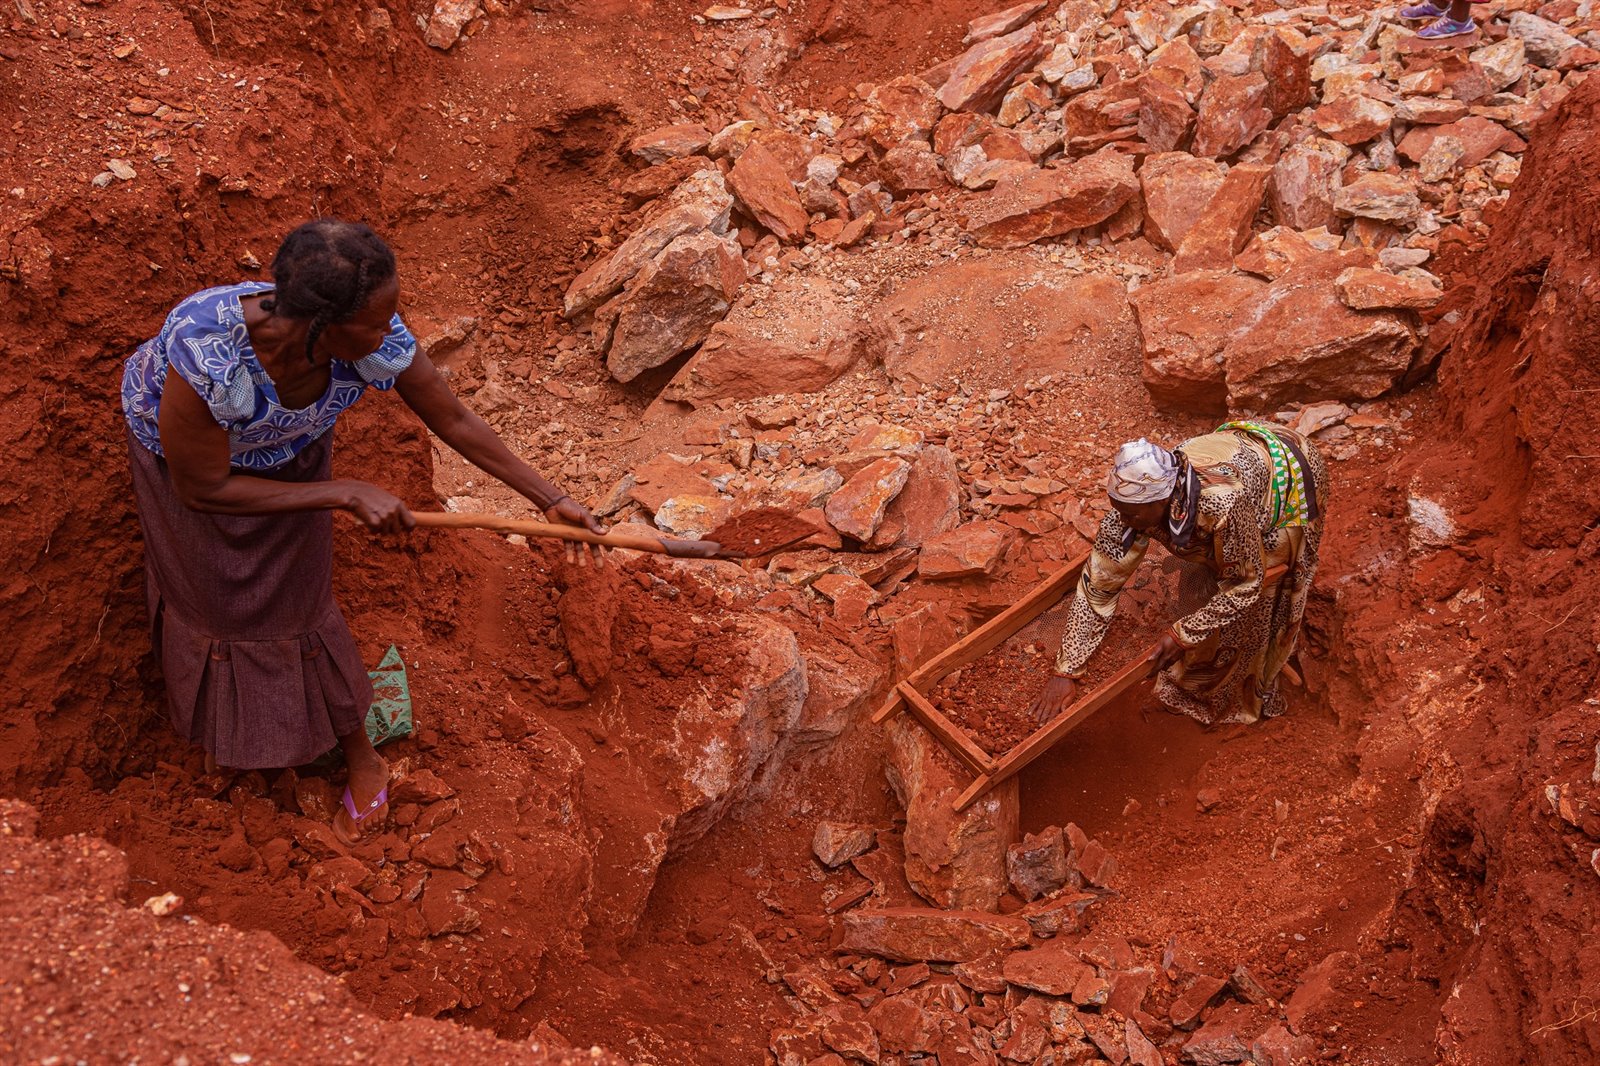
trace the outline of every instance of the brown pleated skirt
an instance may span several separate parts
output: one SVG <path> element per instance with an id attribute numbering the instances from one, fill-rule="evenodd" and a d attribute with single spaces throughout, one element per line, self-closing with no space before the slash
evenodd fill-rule
<path id="1" fill-rule="evenodd" d="M 332 594 L 332 513 L 325 510 L 245 517 L 208 514 L 186 508 L 175 495 L 166 463 L 128 433 L 136 505 L 145 541 L 147 588 L 152 640 L 165 677 L 171 723 L 180 735 L 210 752 L 221 766 L 243 769 L 296 766 L 313 760 L 335 746 L 336 738 L 363 726 L 373 689 L 351 632 Z M 280 481 L 311 482 L 330 478 L 332 435 L 330 431 L 277 470 L 236 472 Z"/>

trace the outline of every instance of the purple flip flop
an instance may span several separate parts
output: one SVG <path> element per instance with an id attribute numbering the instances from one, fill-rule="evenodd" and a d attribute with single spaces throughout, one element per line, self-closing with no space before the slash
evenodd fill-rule
<path id="1" fill-rule="evenodd" d="M 383 807 L 388 802 L 388 791 L 386 785 L 364 809 L 358 812 L 353 797 L 351 789 L 347 786 L 343 794 L 342 800 L 345 811 L 349 814 L 353 824 L 359 827 L 360 823 Z"/>

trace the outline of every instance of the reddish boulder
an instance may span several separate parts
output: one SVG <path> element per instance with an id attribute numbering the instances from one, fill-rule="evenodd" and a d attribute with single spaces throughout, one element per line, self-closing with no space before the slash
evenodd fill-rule
<path id="1" fill-rule="evenodd" d="M 1394 119 L 1393 109 L 1373 98 L 1362 95 L 1346 95 L 1327 102 L 1312 112 L 1311 123 L 1330 138 L 1348 146 L 1361 145 L 1388 131 Z"/>
<path id="2" fill-rule="evenodd" d="M 1458 164 L 1464 169 L 1476 165 L 1497 151 L 1520 153 L 1526 150 L 1527 143 L 1497 122 L 1478 116 L 1470 116 L 1457 121 L 1439 125 L 1419 125 L 1410 130 L 1396 147 L 1399 154 L 1412 162 L 1421 162 L 1437 138 L 1453 137 L 1461 143 L 1463 151 Z"/>
<path id="3" fill-rule="evenodd" d="M 693 464 L 663 451 L 638 468 L 632 473 L 632 483 L 625 489 L 627 497 L 652 512 L 661 507 L 667 499 L 677 496 L 716 496 L 716 489 Z"/>
<path id="4" fill-rule="evenodd" d="M 808 217 L 788 176 L 783 165 L 771 151 L 759 142 L 753 142 L 743 152 L 727 176 L 727 183 L 746 211 L 760 224 L 786 243 L 798 243 L 805 235 Z"/>
<path id="5" fill-rule="evenodd" d="M 729 226 L 729 213 L 733 201 L 720 173 L 712 168 L 694 175 L 680 184 L 620 246 L 581 273 L 568 288 L 564 300 L 564 315 L 570 319 L 589 312 L 614 295 L 636 274 L 674 240 L 686 234 L 707 230 L 717 234 L 727 233 Z"/>
<path id="6" fill-rule="evenodd" d="M 715 324 L 725 316 L 737 291 L 745 279 L 745 266 L 737 243 L 731 236 L 720 236 L 706 230 L 676 238 L 629 281 L 624 292 L 595 312 L 596 335 L 609 371 L 616 380 L 627 382 L 646 370 L 660 365 L 702 342 Z"/>
<path id="7" fill-rule="evenodd" d="M 1131 79 L 1110 83 L 1100 88 L 1072 98 L 1062 110 L 1068 151 L 1074 155 L 1089 153 L 1116 142 L 1134 140 L 1138 135 L 1137 127 L 1141 105 L 1138 80 Z"/>
<path id="8" fill-rule="evenodd" d="M 768 395 L 813 392 L 825 387 L 852 366 L 856 358 L 856 315 L 834 295 L 830 282 L 808 273 L 788 277 L 773 288 L 778 297 L 765 306 L 782 310 L 758 319 L 742 308 L 714 326 L 701 346 L 663 392 L 663 400 L 698 406 L 721 399 L 745 399 Z"/>
<path id="9" fill-rule="evenodd" d="M 930 537 L 924 542 L 918 561 L 918 574 L 926 580 L 945 580 L 990 574 L 998 567 L 1010 539 L 1010 532 L 1006 526 L 991 521 L 975 521 Z"/>
<path id="10" fill-rule="evenodd" d="M 951 111 L 992 111 L 997 107 L 1013 80 L 1043 55 L 1048 46 L 1037 25 L 975 44 L 955 60 L 947 77 L 936 95 L 940 103 Z"/>
<path id="11" fill-rule="evenodd" d="M 874 846 L 875 834 L 871 827 L 822 820 L 818 825 L 813 838 L 812 849 L 817 859 L 830 869 L 837 867 L 866 852 Z"/>
<path id="12" fill-rule="evenodd" d="M 1300 230 L 1333 225 L 1336 219 L 1333 203 L 1334 195 L 1342 184 L 1342 170 L 1351 153 L 1347 147 L 1335 141 L 1313 138 L 1285 150 L 1275 164 L 1268 185 L 1268 197 L 1274 219 L 1281 225 Z"/>
<path id="13" fill-rule="evenodd" d="M 1316 1042 L 1310 1035 L 1294 1035 L 1283 1024 L 1275 1024 L 1266 1030 L 1251 1043 L 1250 1061 L 1260 1066 L 1298 1066 L 1315 1060 L 1317 1053 Z"/>
<path id="14" fill-rule="evenodd" d="M 886 523 L 898 525 L 903 529 L 897 544 L 917 549 L 931 538 L 954 529 L 960 520 L 961 485 L 955 460 L 947 448 L 931 446 L 922 449 L 915 457 L 906 485 L 890 505 L 885 517 Z"/>
<path id="15" fill-rule="evenodd" d="M 931 86 L 916 76 L 901 76 L 878 86 L 868 95 L 862 121 L 868 138 L 881 149 L 889 150 L 911 141 L 925 144 L 944 110 Z"/>
<path id="16" fill-rule="evenodd" d="M 901 713 L 890 726 L 887 777 L 906 811 L 905 846 L 905 872 L 908 883 L 921 897 L 941 907 L 992 912 L 1006 890 L 1005 852 L 1018 833 L 1019 804 L 1015 778 L 1009 779 L 959 813 L 952 809 L 953 801 L 969 783 L 970 775 L 956 766 L 952 757 L 910 714 Z M 943 961 L 964 961 L 976 955 Z"/>
<path id="17" fill-rule="evenodd" d="M 995 953 L 1021 948 L 1029 943 L 1029 929 L 1025 919 L 976 911 L 909 908 L 856 909 L 843 915 L 841 950 L 906 962 L 969 962 Z"/>
<path id="18" fill-rule="evenodd" d="M 894 619 L 891 635 L 894 649 L 896 677 L 905 677 L 960 638 L 963 632 L 962 616 L 941 604 L 925 603 Z"/>
<path id="19" fill-rule="evenodd" d="M 1317 255 L 1317 250 L 1299 231 L 1281 226 L 1275 226 L 1255 237 L 1233 260 L 1236 269 L 1270 280 L 1275 280 L 1300 263 Z"/>
<path id="20" fill-rule="evenodd" d="M 1165 1061 L 1156 1045 L 1149 1040 L 1133 1019 L 1125 1014 L 1124 1033 L 1126 1049 L 1130 1066 L 1164 1066 Z"/>
<path id="21" fill-rule="evenodd" d="M 1130 157 L 1111 149 L 1104 149 L 1084 159 L 1001 179 L 992 192 L 971 206 L 964 226 L 982 247 L 1020 247 L 1049 236 L 1053 236 L 1099 223 L 1114 215 L 1139 189 Z"/>
<path id="22" fill-rule="evenodd" d="M 1082 962 L 1072 950 L 1056 941 L 1044 947 L 1015 952 L 1005 958 L 1002 971 L 1004 979 L 1011 985 L 1054 996 L 1069 996 L 1084 979 L 1094 975 L 1093 968 Z"/>
<path id="23" fill-rule="evenodd" d="M 876 165 L 878 173 L 885 186 L 898 195 L 935 189 L 946 184 L 940 158 L 920 142 L 909 142 L 889 150 Z"/>
<path id="24" fill-rule="evenodd" d="M 1306 105 L 1312 98 L 1310 69 L 1320 39 L 1308 38 L 1297 30 L 1286 26 L 1279 26 L 1265 38 L 1261 71 L 1268 83 L 1265 104 L 1275 117 L 1281 117 Z"/>
<path id="25" fill-rule="evenodd" d="M 1021 842 L 1008 846 L 1006 858 L 1007 877 L 1010 883 L 1024 901 L 1029 902 L 1058 890 L 1066 884 L 1068 873 L 1065 841 L 1060 828 L 1052 826 L 1033 834 L 1027 834 Z"/>
<path id="26" fill-rule="evenodd" d="M 1251 320 L 1224 350 L 1230 409 L 1271 412 L 1295 402 L 1326 399 L 1365 400 L 1385 393 L 1408 367 L 1420 344 L 1409 318 L 1385 311 L 1354 311 L 1338 301 L 1332 282 L 1348 264 L 1342 256 L 1330 255 L 1306 263 L 1273 282 L 1259 302 Z"/>
<path id="27" fill-rule="evenodd" d="M 886 457 L 870 463 L 852 477 L 829 497 L 824 510 L 829 523 L 842 534 L 864 541 L 870 539 L 882 521 L 887 508 L 905 485 L 910 474 L 911 464 L 902 458 Z"/>
<path id="28" fill-rule="evenodd" d="M 880 1056 L 880 1043 L 876 1032 L 869 1021 L 857 1021 L 838 1018 L 828 1018 L 822 1025 L 822 1041 L 843 1058 L 839 1060 L 841 1066 L 847 1061 L 872 1063 L 878 1061 Z M 807 1066 L 817 1066 L 821 1059 L 808 1061 Z"/>
<path id="29" fill-rule="evenodd" d="M 1143 343 L 1142 380 L 1158 408 L 1220 415 L 1227 411 L 1227 389 L 1224 350 L 1234 334 L 1248 324 L 1250 310 L 1267 287 L 1258 280 L 1226 271 L 1201 271 L 1145 284 L 1132 297 Z"/>
<path id="30" fill-rule="evenodd" d="M 1251 1060 L 1250 1048 L 1239 1024 L 1245 1020 L 1229 1016 L 1217 1019 L 1209 1022 L 1185 1042 L 1181 1055 L 1182 1061 L 1193 1066 L 1226 1066 L 1233 1063 L 1245 1063 Z"/>
<path id="31" fill-rule="evenodd" d="M 1273 166 L 1239 162 L 1229 170 L 1221 186 L 1211 198 L 1203 213 L 1185 237 L 1173 261 L 1173 270 L 1176 275 L 1203 269 L 1224 270 L 1231 268 L 1234 256 L 1248 244 Z"/>
<path id="32" fill-rule="evenodd" d="M 1267 92 L 1267 80 L 1258 71 L 1244 74 L 1220 76 L 1207 87 L 1201 100 L 1192 150 L 1197 157 L 1224 158 L 1231 156 L 1255 140 L 1266 128 L 1272 117 L 1272 112 L 1263 106 Z"/>
<path id="33" fill-rule="evenodd" d="M 429 877 L 420 902 L 421 913 L 429 935 L 436 937 L 449 933 L 466 934 L 476 930 L 482 922 L 479 912 L 466 904 L 466 893 L 476 886 L 474 879 L 464 874 L 449 870 L 435 870 Z"/>
<path id="34" fill-rule="evenodd" d="M 936 1019 L 909 996 L 891 996 L 880 1001 L 869 1010 L 865 1018 L 876 1035 L 876 1042 L 884 1050 L 903 1053 L 930 1052 L 937 1048 L 941 1031 Z"/>
<path id="35" fill-rule="evenodd" d="M 1186 141 L 1193 126 L 1195 116 L 1181 90 L 1163 79 L 1147 75 L 1139 80 L 1139 95 L 1138 134 L 1153 153 L 1170 152 L 1178 148 Z"/>
<path id="36" fill-rule="evenodd" d="M 975 19 L 970 22 L 962 43 L 970 44 L 987 40 L 1013 32 L 1024 25 L 1048 5 L 1048 0 L 1028 0 L 1023 3 L 986 16 Z"/>
<path id="37" fill-rule="evenodd" d="M 1442 299 L 1443 293 L 1439 287 L 1423 278 L 1394 275 L 1384 271 L 1360 267 L 1352 267 L 1341 272 L 1334 282 L 1340 299 L 1347 307 L 1358 310 L 1401 308 L 1421 310 L 1434 306 Z"/>
<path id="38" fill-rule="evenodd" d="M 1353 182 L 1340 188 L 1334 195 L 1334 209 L 1340 216 L 1372 219 L 1383 222 L 1406 223 L 1416 219 L 1421 210 L 1421 201 L 1415 188 L 1407 178 L 1382 172 L 1370 172 Z"/>
<path id="39" fill-rule="evenodd" d="M 1144 232 L 1155 244 L 1175 252 L 1225 180 L 1221 166 L 1213 161 L 1200 159 L 1183 152 L 1155 154 L 1146 158 L 1139 172 L 1145 215 Z"/>
<path id="40" fill-rule="evenodd" d="M 1205 1011 L 1220 998 L 1227 986 L 1227 980 L 1206 975 L 1202 975 L 1193 979 L 1172 1003 L 1169 1010 L 1169 1017 L 1173 1025 L 1180 1029 L 1192 1029 L 1198 1024 Z"/>
<path id="41" fill-rule="evenodd" d="M 668 498 L 656 510 L 652 519 L 656 528 L 675 537 L 687 539 L 700 539 L 725 522 L 732 516 L 732 500 L 714 495 L 680 495 Z"/>
<path id="42" fill-rule="evenodd" d="M 1150 54 L 1146 70 L 1147 76 L 1164 80 L 1180 91 L 1191 106 L 1199 99 L 1205 84 L 1205 76 L 1203 64 L 1186 37 L 1178 37 L 1160 47 Z"/>

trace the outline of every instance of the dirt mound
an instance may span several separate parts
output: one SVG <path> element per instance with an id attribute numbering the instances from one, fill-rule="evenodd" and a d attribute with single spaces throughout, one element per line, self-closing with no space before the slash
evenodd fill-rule
<path id="1" fill-rule="evenodd" d="M 21 803 L 0 800 L 0 866 L 6 871 L 6 891 L 0 895 L 0 927 L 8 947 L 0 972 L 11 992 L 0 1006 L 4 1032 L 0 1048 L 11 1061 L 40 1061 L 64 1055 L 91 1061 L 113 1050 L 117 1057 L 172 1061 L 186 1057 L 222 1062 L 276 1061 L 288 1055 L 314 1061 L 409 1060 L 436 1055 L 451 1062 L 553 1066 L 580 1063 L 619 1064 L 623 1061 L 598 1049 L 576 1049 L 542 1038 L 519 1046 L 455 1026 L 419 1019 L 388 1023 L 366 1012 L 345 984 L 298 961 L 276 937 L 186 920 L 177 897 L 154 895 L 137 908 L 120 903 L 130 890 L 126 857 L 100 840 L 83 837 L 36 839 L 37 812 Z M 56 994 L 61 986 L 73 989 L 70 998 Z"/>

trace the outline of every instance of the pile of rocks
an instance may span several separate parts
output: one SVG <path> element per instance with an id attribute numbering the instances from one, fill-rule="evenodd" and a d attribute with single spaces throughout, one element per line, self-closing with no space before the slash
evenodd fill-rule
<path id="1" fill-rule="evenodd" d="M 1600 61 L 1600 24 L 1586 3 L 1513 0 L 1480 10 L 1481 38 L 1437 48 L 1378 15 L 1335 16 L 1322 4 L 1246 17 L 1218 5 L 1130 8 L 1115 1 L 1069 0 L 1051 10 L 1033 1 L 972 23 L 964 52 L 920 74 L 858 88 L 845 115 L 786 106 L 758 93 L 725 125 L 712 116 L 638 135 L 627 150 L 644 168 L 621 188 L 643 211 L 631 234 L 571 283 L 565 304 L 568 317 L 594 320 L 596 346 L 621 381 L 704 343 L 706 352 L 742 347 L 749 333 L 717 325 L 747 279 L 767 286 L 869 236 L 890 244 L 917 241 L 944 255 L 1042 242 L 1116 243 L 1163 266 L 1168 275 L 1136 298 L 1149 386 L 1158 401 L 1178 408 L 1266 410 L 1294 399 L 1368 399 L 1388 389 L 1418 353 L 1418 313 L 1439 299 L 1439 282 L 1422 267 L 1446 239 L 1477 240 L 1484 209 L 1515 181 L 1526 131 Z M 847 329 L 767 339 L 765 363 L 784 368 L 757 384 L 711 369 L 717 358 L 696 358 L 679 374 L 680 399 L 820 389 L 855 362 Z M 806 320 L 823 324 L 851 317 L 836 294 L 796 286 L 830 305 Z"/>
<path id="2" fill-rule="evenodd" d="M 840 913 L 836 960 L 768 974 L 786 990 L 798 1018 L 773 1034 L 771 1049 L 779 1066 L 842 1066 L 846 1063 L 1022 1063 L 1040 1066 L 1103 1062 L 1158 1066 L 1175 1056 L 1192 1064 L 1253 1063 L 1264 1066 L 1302 1062 L 1315 1048 L 1302 1031 L 1308 996 L 1295 996 L 1283 1005 L 1242 965 L 1225 978 L 1170 943 L 1159 959 L 1145 957 L 1121 936 L 1094 933 L 1091 923 L 1115 873 L 1115 862 L 1074 825 L 1041 831 L 1008 849 L 1009 891 L 1002 912 L 898 904 L 911 890 L 897 879 L 896 834 L 828 823 L 818 827 L 815 854 L 830 874 L 858 880 L 864 888 L 839 888 L 828 910 Z"/>

